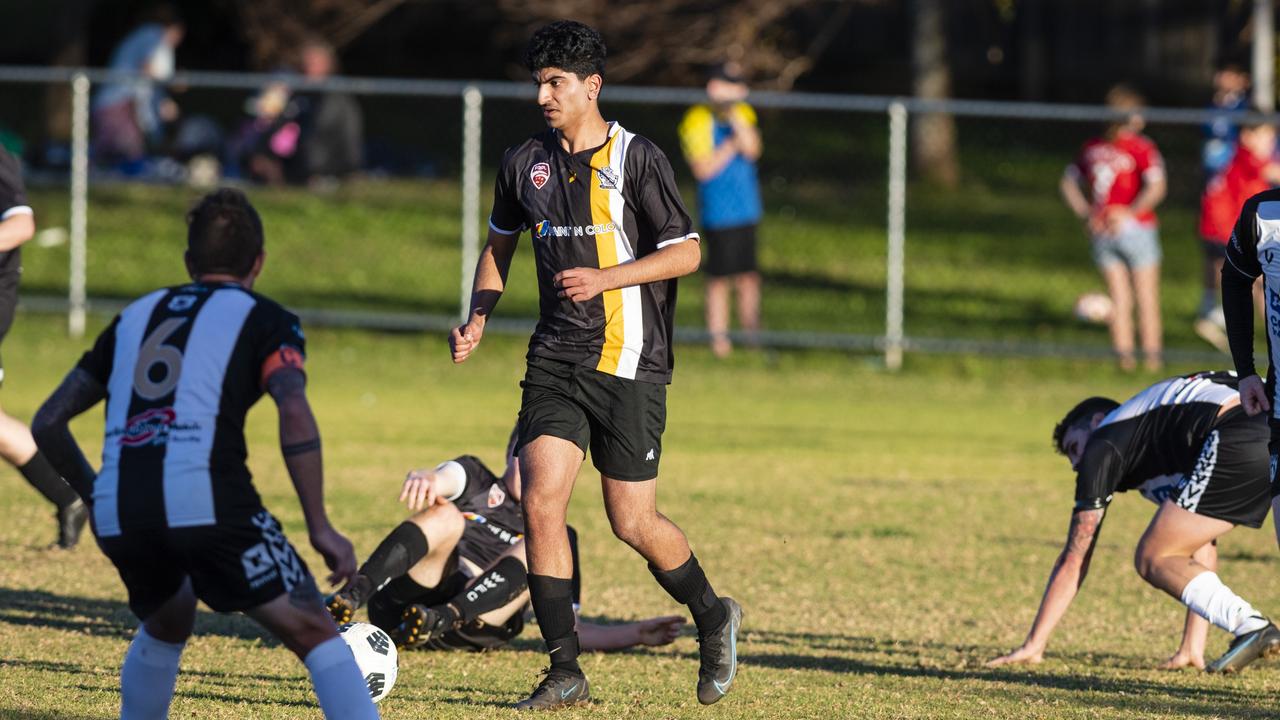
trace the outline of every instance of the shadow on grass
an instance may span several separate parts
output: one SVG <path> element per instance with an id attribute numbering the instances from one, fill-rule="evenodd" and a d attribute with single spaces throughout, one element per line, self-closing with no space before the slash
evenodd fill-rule
<path id="1" fill-rule="evenodd" d="M 123 601 L 61 595 L 45 591 L 0 588 L 0 624 L 59 630 L 103 637 L 131 638 L 139 622 Z M 249 640 L 260 640 L 264 646 L 273 647 L 279 645 L 278 641 L 250 620 L 240 615 L 228 615 L 198 610 L 195 625 L 195 636 L 210 635 Z"/>
<path id="2" fill-rule="evenodd" d="M 16 709 L 0 705 L 0 717 L 9 720 L 102 720 L 113 717 L 112 715 L 93 715 L 69 714 L 63 710 L 49 710 Z"/>

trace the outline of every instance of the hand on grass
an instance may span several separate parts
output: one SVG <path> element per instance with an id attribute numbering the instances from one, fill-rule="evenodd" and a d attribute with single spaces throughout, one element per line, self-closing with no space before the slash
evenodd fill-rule
<path id="1" fill-rule="evenodd" d="M 1164 670 L 1177 670 L 1191 666 L 1203 670 L 1205 666 L 1205 662 L 1202 654 L 1194 654 L 1187 650 L 1179 649 L 1179 651 L 1158 666 L 1157 669 Z"/>

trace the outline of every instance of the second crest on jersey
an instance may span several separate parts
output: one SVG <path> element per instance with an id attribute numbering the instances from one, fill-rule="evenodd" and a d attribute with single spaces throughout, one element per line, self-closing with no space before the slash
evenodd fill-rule
<path id="1" fill-rule="evenodd" d="M 546 183 L 550 176 L 550 168 L 548 163 L 544 162 L 534 163 L 530 170 L 530 178 L 536 189 L 541 189 Z"/>

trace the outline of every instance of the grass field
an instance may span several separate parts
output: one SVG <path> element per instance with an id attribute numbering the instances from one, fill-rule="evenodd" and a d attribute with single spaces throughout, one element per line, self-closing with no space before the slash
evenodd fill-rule
<path id="1" fill-rule="evenodd" d="M 1065 532 L 1073 493 L 1069 469 L 1049 448 L 1048 431 L 1063 409 L 1087 393 L 1130 393 L 1150 378 L 1120 376 L 1094 363 L 909 358 L 905 372 L 889 376 L 862 358 L 822 353 L 784 353 L 771 361 L 745 354 L 721 365 L 692 347 L 681 348 L 671 404 L 659 505 L 686 529 L 718 589 L 739 598 L 746 610 L 739 681 L 731 696 L 712 709 L 699 708 L 693 696 L 697 644 L 687 635 L 668 648 L 584 657 L 597 702 L 558 717 L 1257 718 L 1273 716 L 1280 667 L 1257 667 L 1236 678 L 1151 670 L 1176 646 L 1182 607 L 1141 582 L 1130 566 L 1131 550 L 1152 509 L 1141 497 L 1118 497 L 1087 583 L 1039 667 L 989 671 L 981 663 L 1021 642 Z M 495 466 L 516 408 L 523 342 L 491 337 L 466 367 L 449 366 L 441 337 L 314 330 L 309 337 L 311 394 L 325 437 L 329 505 L 334 521 L 366 553 L 403 514 L 394 501 L 404 470 L 473 451 Z M 0 701 L 2 718 L 107 718 L 119 706 L 117 671 L 134 625 L 112 568 L 89 542 L 69 553 L 42 549 L 53 536 L 49 510 L 10 468 L 0 476 Z M 178 681 L 174 718 L 299 718 L 319 716 L 301 664 L 247 621 L 202 611 Z M 398 685 L 380 708 L 386 718 L 506 717 L 505 705 L 529 689 L 544 660 L 532 627 L 513 649 L 482 655 L 414 653 L 403 657 Z M 583 536 L 585 615 L 613 621 L 678 611 L 631 552 L 610 536 L 594 478 L 584 471 L 570 514 Z M 26 419 L 85 345 L 64 339 L 60 319 L 25 313 L 6 342 L 5 409 Z M 1268 526 L 1262 531 L 1237 530 L 1222 542 L 1223 578 L 1262 609 L 1280 613 L 1275 541 Z M 266 403 L 250 415 L 251 464 L 259 488 L 314 569 L 320 561 L 306 545 L 298 509 L 275 448 L 274 411 Z M 75 427 L 93 454 L 99 448 L 100 417 L 95 411 Z M 1227 639 L 1215 629 L 1208 652 L 1217 656 Z"/>

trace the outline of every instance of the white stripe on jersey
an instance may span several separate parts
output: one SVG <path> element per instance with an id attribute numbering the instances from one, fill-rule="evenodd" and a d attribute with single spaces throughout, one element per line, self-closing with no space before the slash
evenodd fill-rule
<path id="1" fill-rule="evenodd" d="M 643 348 L 644 338 L 643 310 L 640 286 L 621 287 L 624 336 L 616 373 L 620 377 L 635 379 Z M 634 261 L 636 257 L 635 249 L 625 231 L 625 205 L 623 197 L 623 188 L 628 180 L 625 170 L 626 154 L 634 135 L 615 124 L 618 136 L 611 151 L 610 165 L 617 170 L 618 179 L 616 190 L 610 193 L 610 214 L 618 230 L 614 232 L 615 246 L 620 265 Z"/>
<path id="2" fill-rule="evenodd" d="M 1273 367 L 1279 367 L 1280 357 L 1280 308 L 1277 298 L 1273 297 L 1276 287 L 1280 286 L 1280 258 L 1280 202 L 1266 201 L 1258 204 L 1255 216 L 1255 229 L 1257 241 L 1256 251 L 1258 261 L 1264 275 L 1264 310 L 1271 354 L 1270 361 Z M 1280 409 L 1272 397 L 1273 417 L 1280 418 Z"/>
<path id="3" fill-rule="evenodd" d="M 1189 378 L 1174 378 L 1157 383 L 1148 388 L 1116 408 L 1103 419 L 1099 427 L 1123 421 L 1159 408 L 1194 403 L 1211 403 L 1221 405 L 1238 398 L 1238 392 L 1229 386 L 1217 383 L 1203 376 L 1194 376 Z"/>
<path id="4" fill-rule="evenodd" d="M 101 469 L 94 482 L 93 495 L 94 526 L 100 538 L 121 535 L 118 505 L 119 466 L 121 443 L 127 425 L 129 408 L 133 395 L 134 370 L 147 326 L 156 305 L 168 291 L 163 289 L 152 292 L 128 306 L 121 314 L 115 332 L 112 372 L 108 381 L 105 432 Z"/>
<path id="5" fill-rule="evenodd" d="M 250 294 L 239 289 L 223 288 L 215 291 L 198 311 L 183 353 L 183 362 L 174 402 L 174 429 L 170 431 L 165 453 L 163 475 L 164 500 L 168 527 L 188 527 L 214 524 L 216 520 L 210 462 L 227 365 L 245 321 L 257 302 Z"/>

